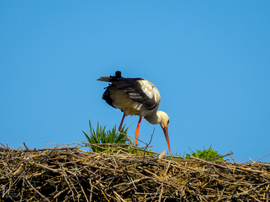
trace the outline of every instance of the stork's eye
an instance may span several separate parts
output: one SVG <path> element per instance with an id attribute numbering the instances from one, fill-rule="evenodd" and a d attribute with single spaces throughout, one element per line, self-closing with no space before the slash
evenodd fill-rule
<path id="1" fill-rule="evenodd" d="M 167 125 L 169 125 L 170 120 L 168 120 Z"/>

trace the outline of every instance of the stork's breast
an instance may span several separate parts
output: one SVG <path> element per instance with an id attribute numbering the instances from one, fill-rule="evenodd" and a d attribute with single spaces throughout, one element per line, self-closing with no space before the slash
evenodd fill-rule
<path id="1" fill-rule="evenodd" d="M 141 113 L 140 113 L 142 110 L 144 108 L 142 103 L 139 103 L 132 100 L 128 95 L 128 94 L 121 91 L 116 88 L 110 88 L 110 94 L 111 98 L 113 101 L 113 106 L 120 109 L 127 115 L 141 115 Z"/>

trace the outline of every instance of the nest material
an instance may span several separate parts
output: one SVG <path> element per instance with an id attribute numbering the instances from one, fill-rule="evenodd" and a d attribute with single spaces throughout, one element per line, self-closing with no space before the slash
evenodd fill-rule
<path id="1" fill-rule="evenodd" d="M 77 147 L 32 150 L 28 149 L 24 149 L 16 150 L 5 147 L 0 149 L 0 193 L 2 193 L 2 198 L 0 201 L 5 201 L 12 198 L 13 201 L 115 201 L 123 202 L 127 201 L 268 201 L 270 196 L 269 190 L 270 180 L 270 165 L 266 163 L 233 163 L 208 161 L 194 158 L 189 160 L 172 158 L 158 158 L 158 156 L 142 155 L 135 155 L 119 150 L 118 153 L 100 153 L 86 152 Z"/>

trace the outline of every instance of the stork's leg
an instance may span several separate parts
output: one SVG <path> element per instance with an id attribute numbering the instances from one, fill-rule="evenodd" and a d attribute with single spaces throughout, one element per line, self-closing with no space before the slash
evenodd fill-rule
<path id="1" fill-rule="evenodd" d="M 137 145 L 139 135 L 139 131 L 142 118 L 141 116 L 140 116 L 137 127 L 135 133 L 135 144 Z"/>
<path id="2" fill-rule="evenodd" d="M 122 125 L 124 120 L 126 116 L 124 112 L 123 115 L 120 125 L 118 129 L 121 133 L 122 130 Z"/>
<path id="3" fill-rule="evenodd" d="M 122 125 L 124 120 L 126 116 L 124 112 L 123 115 L 119 128 L 118 129 L 120 133 L 122 130 Z M 128 138 L 126 134 L 126 137 L 130 144 L 133 144 L 129 138 Z"/>

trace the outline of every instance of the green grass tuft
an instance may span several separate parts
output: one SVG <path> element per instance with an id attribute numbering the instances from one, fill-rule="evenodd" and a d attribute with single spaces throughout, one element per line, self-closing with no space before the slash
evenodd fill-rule
<path id="1" fill-rule="evenodd" d="M 202 150 L 196 150 L 196 152 L 193 151 L 189 148 L 191 150 L 191 154 L 186 154 L 186 159 L 190 159 L 190 156 L 192 156 L 202 159 L 209 159 L 214 158 L 220 156 L 217 151 L 211 148 L 212 146 L 211 144 L 210 147 L 207 149 L 203 148 L 205 149 L 201 151 Z M 212 160 L 214 161 L 224 161 L 223 157 L 220 158 L 214 159 Z"/>
<path id="2" fill-rule="evenodd" d="M 127 132 L 129 128 L 129 127 L 126 128 L 125 126 L 123 127 L 121 132 L 117 132 L 116 128 L 116 124 L 111 130 L 105 131 L 107 126 L 101 127 L 103 126 L 99 126 L 99 122 L 97 122 L 97 126 L 95 131 L 93 127 L 92 129 L 91 121 L 89 119 L 89 124 L 90 132 L 89 136 L 85 131 L 82 131 L 90 144 L 107 144 L 109 145 L 99 145 L 98 147 L 93 145 L 90 145 L 89 148 L 94 152 L 102 152 L 107 148 L 109 148 L 113 146 L 109 144 L 117 144 L 117 146 L 125 148 L 128 148 L 127 138 Z"/>

